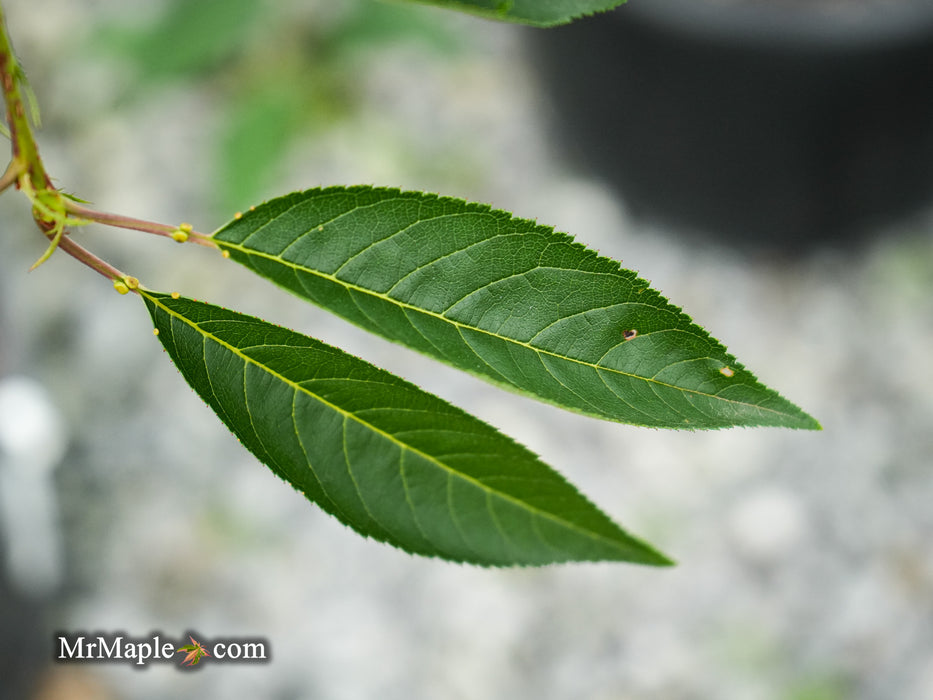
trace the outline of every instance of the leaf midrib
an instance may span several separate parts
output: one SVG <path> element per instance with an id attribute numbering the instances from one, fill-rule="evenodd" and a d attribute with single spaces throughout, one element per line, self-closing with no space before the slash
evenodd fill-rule
<path id="1" fill-rule="evenodd" d="M 219 246 L 240 252 L 247 256 L 255 256 L 281 264 L 297 272 L 301 272 L 330 281 L 347 289 L 385 301 L 405 310 L 411 311 L 431 317 L 452 325 L 460 331 L 464 329 L 510 343 L 530 350 L 538 354 L 573 363 L 592 369 L 597 372 L 606 372 L 625 377 L 640 380 L 656 386 L 710 399 L 732 405 L 745 407 L 779 416 L 788 416 L 792 414 L 757 404 L 722 397 L 718 395 L 678 386 L 647 377 L 548 351 L 525 342 L 466 324 L 433 311 L 428 310 L 347 281 L 330 274 L 293 263 L 279 256 L 270 254 L 238 244 L 214 238 Z M 668 329 L 687 333 L 684 329 Z M 555 377 L 561 385 L 567 387 Z"/>
<path id="2" fill-rule="evenodd" d="M 619 542 L 597 532 L 583 528 L 571 522 L 561 519 L 526 502 L 518 500 L 510 495 L 494 490 L 472 477 L 456 470 L 428 454 L 397 439 L 392 435 L 362 419 L 352 412 L 347 411 L 246 355 L 237 348 L 204 329 L 199 325 L 162 303 L 158 297 L 142 292 L 149 299 L 172 317 L 180 320 L 201 334 L 227 349 L 246 363 L 250 363 L 280 380 L 294 389 L 303 393 L 327 407 L 384 437 L 404 450 L 420 456 L 449 474 L 481 489 L 488 497 L 495 496 L 504 500 L 539 517 L 552 521 L 564 528 L 575 531 L 590 539 L 598 540 L 609 544 L 612 548 L 622 551 L 626 550 Z M 625 534 L 632 542 L 646 548 L 649 552 L 654 551 Z M 542 537 L 542 543 L 549 548 L 555 548 Z M 488 509 L 500 530 L 494 511 Z"/>

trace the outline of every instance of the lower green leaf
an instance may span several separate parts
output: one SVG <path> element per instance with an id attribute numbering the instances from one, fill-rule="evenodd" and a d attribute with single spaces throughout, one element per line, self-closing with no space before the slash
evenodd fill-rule
<path id="1" fill-rule="evenodd" d="M 312 501 L 360 533 L 414 553 L 483 565 L 541 565 L 556 562 L 610 560 L 655 565 L 671 564 L 667 558 L 621 529 L 562 477 L 525 448 L 469 414 L 387 372 L 326 344 L 262 320 L 189 299 L 143 291 L 142 295 L 163 345 L 186 380 L 253 454 Z"/>

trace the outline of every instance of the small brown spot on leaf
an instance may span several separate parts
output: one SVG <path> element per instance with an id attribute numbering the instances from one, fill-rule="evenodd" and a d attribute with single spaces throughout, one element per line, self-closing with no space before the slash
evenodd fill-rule
<path id="1" fill-rule="evenodd" d="M 720 373 L 724 376 L 728 378 L 733 377 L 735 373 L 734 370 L 727 366 L 725 366 L 720 369 Z"/>
<path id="2" fill-rule="evenodd" d="M 636 329 L 630 329 L 623 332 L 623 339 L 626 341 L 634 339 L 637 336 L 638 332 Z"/>

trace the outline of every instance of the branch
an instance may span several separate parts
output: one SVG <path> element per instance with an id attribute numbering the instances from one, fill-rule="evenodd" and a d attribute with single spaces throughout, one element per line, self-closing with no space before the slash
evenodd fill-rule
<path id="1" fill-rule="evenodd" d="M 6 170 L 0 178 L 0 192 L 4 191 L 11 186 L 16 184 L 24 169 L 21 161 L 17 159 L 13 159 L 9 164 Z"/>

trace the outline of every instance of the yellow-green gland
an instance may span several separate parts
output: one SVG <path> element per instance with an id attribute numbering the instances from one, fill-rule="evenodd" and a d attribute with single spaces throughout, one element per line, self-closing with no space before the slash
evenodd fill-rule
<path id="1" fill-rule="evenodd" d="M 127 294 L 130 290 L 135 290 L 139 288 L 139 282 L 137 278 L 129 276 L 127 276 L 121 279 L 114 279 L 113 284 L 114 288 L 119 294 L 123 295 Z"/>
<path id="2" fill-rule="evenodd" d="M 192 224 L 187 223 L 181 223 L 175 231 L 170 235 L 174 240 L 180 243 L 187 242 L 189 235 L 193 230 Z"/>

